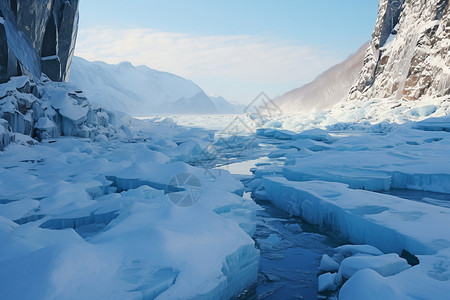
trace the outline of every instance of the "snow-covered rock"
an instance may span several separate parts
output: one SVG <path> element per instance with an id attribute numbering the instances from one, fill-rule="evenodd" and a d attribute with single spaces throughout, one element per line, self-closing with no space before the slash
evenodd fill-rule
<path id="1" fill-rule="evenodd" d="M 221 97 L 209 98 L 202 89 L 192 82 L 176 75 L 151 69 L 145 66 L 134 66 L 126 61 L 116 65 L 109 64 L 102 62 L 90 62 L 78 57 L 74 57 L 72 66 L 70 82 L 81 87 L 88 97 L 94 102 L 108 109 L 125 112 L 133 116 L 150 116 L 156 114 L 202 114 L 225 113 L 236 113 L 234 106 Z"/>

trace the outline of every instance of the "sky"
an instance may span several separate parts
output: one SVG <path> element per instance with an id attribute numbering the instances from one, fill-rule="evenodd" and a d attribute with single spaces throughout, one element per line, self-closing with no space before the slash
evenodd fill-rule
<path id="1" fill-rule="evenodd" d="M 307 83 L 331 66 L 344 60 L 370 39 L 377 15 L 378 0 L 233 0 L 212 1 L 202 0 L 129 0 L 125 1 L 92 0 L 80 2 L 79 30 L 75 54 L 91 61 L 98 60 L 113 64 L 128 60 L 135 65 L 146 65 L 150 68 L 172 73 L 193 81 L 209 94 L 222 96 L 231 101 L 247 104 L 262 91 L 271 97 L 275 97 Z"/>

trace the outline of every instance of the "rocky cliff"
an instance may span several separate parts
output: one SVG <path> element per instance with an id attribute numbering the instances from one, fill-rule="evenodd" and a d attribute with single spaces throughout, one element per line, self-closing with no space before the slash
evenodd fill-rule
<path id="1" fill-rule="evenodd" d="M 69 75 L 71 60 L 74 52 L 78 23 L 78 0 L 0 0 L 0 83 L 8 81 L 11 77 L 24 74 L 32 77 L 36 80 L 40 79 L 41 71 L 54 81 L 66 81 Z"/>
<path id="2" fill-rule="evenodd" d="M 442 97 L 450 94 L 450 6 L 448 0 L 380 0 L 378 16 L 370 44 L 365 55 L 364 66 L 350 91 L 349 99 L 393 98 L 405 100 L 416 100 L 426 97 Z"/>

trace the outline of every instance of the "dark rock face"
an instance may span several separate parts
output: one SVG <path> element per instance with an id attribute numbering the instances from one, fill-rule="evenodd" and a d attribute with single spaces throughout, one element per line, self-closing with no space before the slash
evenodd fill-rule
<path id="1" fill-rule="evenodd" d="M 378 17 L 369 47 L 366 52 L 363 68 L 360 73 L 350 92 L 350 99 L 393 98 L 405 100 L 417 100 L 427 97 L 441 97 L 450 95 L 450 5 L 448 0 L 380 0 Z"/>
<path id="2" fill-rule="evenodd" d="M 6 82 L 13 76 L 25 74 L 36 80 L 40 78 L 42 72 L 54 81 L 67 81 L 69 75 L 71 62 L 75 46 L 78 24 L 78 6 L 79 0 L 0 0 L 0 82 Z"/>

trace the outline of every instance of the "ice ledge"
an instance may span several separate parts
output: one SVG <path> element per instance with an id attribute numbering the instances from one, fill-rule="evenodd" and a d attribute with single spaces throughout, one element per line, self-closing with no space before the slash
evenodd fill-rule
<path id="1" fill-rule="evenodd" d="M 298 182 L 293 182 L 281 177 L 263 177 L 263 184 L 267 197 L 278 207 L 311 223 L 321 225 L 327 225 L 339 231 L 353 243 L 362 244 L 371 244 L 386 253 L 391 252 L 400 252 L 404 249 L 416 254 L 434 254 L 440 250 L 450 248 L 450 232 L 446 229 L 450 228 L 450 209 L 411 201 L 392 196 L 375 193 L 367 191 L 349 189 L 347 185 L 320 181 Z"/>

